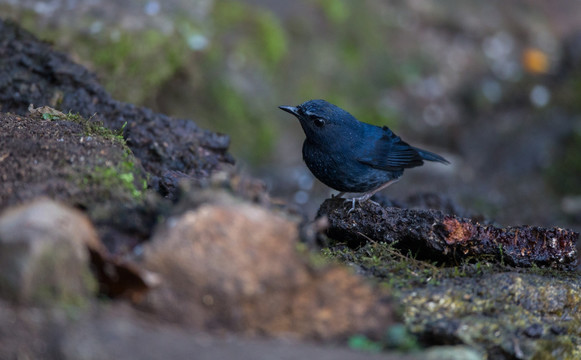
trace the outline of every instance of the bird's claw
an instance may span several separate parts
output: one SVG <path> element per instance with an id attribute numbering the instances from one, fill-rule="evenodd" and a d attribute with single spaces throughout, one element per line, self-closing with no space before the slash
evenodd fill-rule
<path id="1" fill-rule="evenodd" d="M 345 199 L 345 202 L 351 202 L 352 204 L 352 205 L 351 209 L 348 210 L 347 215 L 348 215 L 354 211 L 355 209 L 355 204 L 356 200 L 358 200 L 357 198 L 354 198 L 350 199 Z"/>
<path id="2" fill-rule="evenodd" d="M 380 204 L 372 200 L 371 200 L 369 195 L 364 195 L 364 196 L 352 198 L 350 199 L 345 199 L 345 202 L 351 202 L 352 206 L 348 211 L 347 213 L 348 215 L 354 211 L 355 209 L 355 202 L 357 202 L 360 204 L 363 202 L 367 201 L 372 203 L 377 206 L 381 206 Z"/>

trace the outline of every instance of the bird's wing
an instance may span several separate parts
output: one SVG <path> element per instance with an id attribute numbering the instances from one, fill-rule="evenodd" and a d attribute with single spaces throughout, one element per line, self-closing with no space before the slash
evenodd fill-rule
<path id="1" fill-rule="evenodd" d="M 385 126 L 381 135 L 375 142 L 371 148 L 362 156 L 357 159 L 360 162 L 375 168 L 388 171 L 398 171 L 404 168 L 409 168 L 419 166 L 423 164 L 422 158 L 418 151 L 403 141 Z"/>

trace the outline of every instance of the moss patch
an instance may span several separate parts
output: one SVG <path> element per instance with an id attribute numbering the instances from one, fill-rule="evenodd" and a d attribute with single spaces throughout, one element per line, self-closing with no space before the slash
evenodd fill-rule
<path id="1" fill-rule="evenodd" d="M 581 301 L 581 274 L 577 272 L 561 272 L 542 268 L 520 269 L 490 263 L 483 259 L 473 259 L 448 268 L 413 259 L 413 254 L 402 254 L 385 243 L 369 243 L 355 251 L 338 243 L 321 251 L 328 260 L 346 263 L 391 290 L 396 303 L 400 304 L 402 314 L 407 330 L 416 335 L 424 345 L 465 344 L 487 352 L 490 357 L 524 354 L 524 358 L 575 358 L 581 355 L 581 316 L 577 308 Z"/>

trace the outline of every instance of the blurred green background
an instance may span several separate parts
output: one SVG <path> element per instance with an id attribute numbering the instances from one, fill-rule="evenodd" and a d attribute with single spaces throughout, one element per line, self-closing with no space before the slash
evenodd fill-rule
<path id="1" fill-rule="evenodd" d="M 379 1 L 316 0 L 312 1 L 210 0 L 131 1 L 81 0 L 58 1 L 0 0 L 0 12 L 97 73 L 103 85 L 119 100 L 139 104 L 176 117 L 191 118 L 203 127 L 232 136 L 232 152 L 246 172 L 265 180 L 273 194 L 303 206 L 312 214 L 330 191 L 313 179 L 301 160 L 302 132 L 295 119 L 277 109 L 277 105 L 295 105 L 312 98 L 322 98 L 339 105 L 363 121 L 391 127 L 408 142 L 442 154 L 453 162 L 447 167 L 431 164 L 406 172 L 404 179 L 384 192 L 395 199 L 422 191 L 443 193 L 467 207 L 506 224 L 525 223 L 581 227 L 581 3 L 566 1 L 549 2 L 539 1 Z"/>

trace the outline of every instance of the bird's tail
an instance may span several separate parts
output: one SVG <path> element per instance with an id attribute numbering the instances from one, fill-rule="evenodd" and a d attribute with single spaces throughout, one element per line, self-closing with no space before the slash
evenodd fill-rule
<path id="1" fill-rule="evenodd" d="M 437 154 L 421 149 L 417 148 L 413 147 L 420 155 L 424 160 L 438 162 L 445 164 L 450 164 L 450 162 L 441 156 Z"/>

